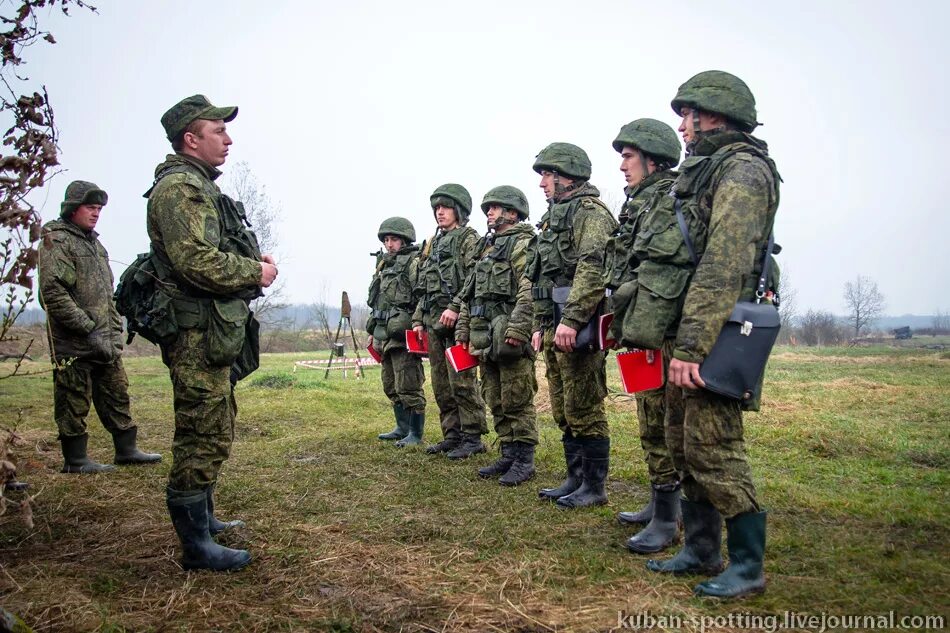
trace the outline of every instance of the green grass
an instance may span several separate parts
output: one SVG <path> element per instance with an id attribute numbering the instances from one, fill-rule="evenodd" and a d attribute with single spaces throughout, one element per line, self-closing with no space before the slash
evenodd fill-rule
<path id="1" fill-rule="evenodd" d="M 223 537 L 223 543 L 250 548 L 255 562 L 239 574 L 184 573 L 177 567 L 177 543 L 163 505 L 173 423 L 170 384 L 159 358 L 127 358 L 141 446 L 166 455 L 162 465 L 88 477 L 62 475 L 51 410 L 51 377 L 42 375 L 0 381 L 0 426 L 12 426 L 21 410 L 19 431 L 24 440 L 14 451 L 21 475 L 37 494 L 32 531 L 10 509 L 0 520 L 0 602 L 41 631 L 299 631 L 601 631 L 617 626 L 617 611 L 700 617 L 731 613 L 934 614 L 950 617 L 948 572 L 950 477 L 950 360 L 943 351 L 914 348 L 786 348 L 777 348 L 769 367 L 763 411 L 746 417 L 747 444 L 760 499 L 770 512 L 766 568 L 769 584 L 767 594 L 730 605 L 692 598 L 696 578 L 661 578 L 645 570 L 643 558 L 628 554 L 622 544 L 632 531 L 615 523 L 616 510 L 637 508 L 649 497 L 633 402 L 613 395 L 608 404 L 613 437 L 608 507 L 566 513 L 536 499 L 536 488 L 558 482 L 564 470 L 558 433 L 539 393 L 541 433 L 536 479 L 513 490 L 477 478 L 476 469 L 494 459 L 494 453 L 459 463 L 377 441 L 375 435 L 392 427 L 392 415 L 380 389 L 378 369 L 367 369 L 367 380 L 323 378 L 323 370 L 294 369 L 293 361 L 322 355 L 265 355 L 260 370 L 237 388 L 239 415 L 234 448 L 218 487 L 219 515 L 246 519 L 249 527 Z M 90 452 L 103 461 L 111 455 L 108 436 L 92 415 Z M 426 438 L 438 439 L 437 411 L 430 391 Z M 620 388 L 610 358 L 611 386 Z"/>

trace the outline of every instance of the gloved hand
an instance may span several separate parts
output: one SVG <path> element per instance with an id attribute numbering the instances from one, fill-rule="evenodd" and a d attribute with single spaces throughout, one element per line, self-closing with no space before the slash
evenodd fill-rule
<path id="1" fill-rule="evenodd" d="M 95 330 L 87 336 L 90 347 L 90 353 L 88 359 L 96 362 L 109 363 L 113 362 L 117 356 L 118 352 L 112 332 L 107 330 Z"/>

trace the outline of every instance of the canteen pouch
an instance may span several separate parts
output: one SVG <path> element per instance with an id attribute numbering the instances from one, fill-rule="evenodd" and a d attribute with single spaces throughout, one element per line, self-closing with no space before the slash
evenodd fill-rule
<path id="1" fill-rule="evenodd" d="M 705 383 L 705 388 L 715 393 L 746 403 L 756 402 L 759 397 L 766 364 L 780 329 L 780 319 L 776 306 L 768 303 L 738 302 L 719 335 L 712 349 L 700 366 L 700 375 Z"/>
<path id="2" fill-rule="evenodd" d="M 489 356 L 491 360 L 502 363 L 515 361 L 521 358 L 524 354 L 524 348 L 531 345 L 523 345 L 515 346 L 506 342 L 506 333 L 508 328 L 509 320 L 508 315 L 502 314 L 493 318 L 490 323 L 491 341 L 491 351 Z"/>
<path id="3" fill-rule="evenodd" d="M 251 312 L 246 324 L 244 341 L 240 351 L 231 368 L 230 377 L 232 386 L 258 369 L 260 353 L 260 323 Z"/>
<path id="4" fill-rule="evenodd" d="M 599 319 L 603 309 L 603 300 L 598 305 L 589 321 L 577 332 L 574 348 L 574 352 L 594 352 L 599 351 Z M 554 303 L 554 327 L 560 323 L 565 305 L 568 299 L 572 286 L 561 286 L 552 288 L 552 299 Z"/>
<path id="5" fill-rule="evenodd" d="M 637 288 L 622 319 L 620 343 L 627 347 L 642 349 L 660 349 L 667 332 L 679 319 L 686 287 L 691 275 L 691 270 L 656 263 L 644 260 L 639 266 L 636 280 Z"/>
<path id="6" fill-rule="evenodd" d="M 492 339 L 490 323 L 484 317 L 472 317 L 469 326 L 469 345 L 471 353 L 475 354 L 477 352 L 481 353 L 488 350 L 489 354 L 492 347 Z"/>
<path id="7" fill-rule="evenodd" d="M 385 329 L 387 337 L 399 341 L 404 341 L 405 337 L 405 331 L 412 329 L 411 315 L 402 310 L 392 308 L 392 312 L 385 325 Z"/>
<path id="8" fill-rule="evenodd" d="M 211 303 L 206 337 L 207 343 L 206 353 L 209 364 L 213 366 L 231 366 L 241 353 L 245 338 L 245 328 L 250 312 L 248 306 L 243 299 L 213 299 Z"/>

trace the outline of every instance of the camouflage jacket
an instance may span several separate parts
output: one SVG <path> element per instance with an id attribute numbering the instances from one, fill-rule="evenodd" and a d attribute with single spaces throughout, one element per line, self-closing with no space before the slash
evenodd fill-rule
<path id="1" fill-rule="evenodd" d="M 198 160 L 181 154 L 173 154 L 155 168 L 156 179 L 164 172 L 172 172 L 159 180 L 148 194 L 147 217 L 147 228 L 152 250 L 159 262 L 169 269 L 178 288 L 187 295 L 200 297 L 205 295 L 245 297 L 259 291 L 261 268 L 260 261 L 231 252 L 224 252 L 222 220 L 215 203 L 222 194 L 214 181 L 222 172 Z"/>
<path id="2" fill-rule="evenodd" d="M 549 293 L 553 287 L 572 286 L 560 323 L 579 330 L 590 320 L 605 294 L 604 271 L 605 244 L 617 228 L 618 224 L 600 199 L 598 189 L 589 183 L 584 183 L 551 203 L 538 226 L 540 230 L 526 273 L 533 285 L 531 294 L 535 298 L 534 330 L 552 326 L 553 306 Z"/>
<path id="3" fill-rule="evenodd" d="M 705 244 L 688 287 L 676 338 L 674 357 L 687 362 L 701 363 L 711 349 L 737 301 L 752 299 L 763 252 L 773 225 L 779 202 L 779 175 L 763 141 L 741 132 L 723 132 L 710 135 L 698 142 L 692 154 L 681 166 L 681 172 L 672 189 L 673 194 L 683 201 L 684 213 L 697 217 L 705 227 Z M 705 161 L 713 167 L 711 175 L 702 174 Z"/>
<path id="4" fill-rule="evenodd" d="M 43 228 L 39 264 L 40 302 L 47 313 L 51 353 L 57 362 L 72 357 L 111 363 L 121 350 L 121 320 L 112 302 L 114 278 L 108 262 L 108 253 L 100 242 L 96 231 L 86 232 L 70 222 L 58 219 L 48 222 Z"/>
<path id="5" fill-rule="evenodd" d="M 530 225 L 519 222 L 501 234 L 496 234 L 490 241 L 487 235 L 481 242 L 484 247 L 481 255 L 462 290 L 453 302 L 462 305 L 456 329 L 456 340 L 467 341 L 472 317 L 472 306 L 481 306 L 485 313 L 480 316 L 489 322 L 495 315 L 493 311 L 508 315 L 508 325 L 504 337 L 529 342 L 533 323 L 533 304 L 531 296 L 531 282 L 523 275 L 528 257 L 529 245 L 534 238 L 534 232 Z"/>
<path id="6" fill-rule="evenodd" d="M 673 170 L 665 170 L 651 174 L 635 187 L 625 187 L 626 200 L 619 216 L 620 225 L 614 236 L 608 240 L 605 251 L 605 286 L 615 291 L 622 284 L 635 278 L 635 271 L 640 262 L 634 254 L 634 240 L 641 227 L 640 214 L 642 208 L 657 192 L 664 193 L 668 192 L 678 174 Z"/>
<path id="7" fill-rule="evenodd" d="M 418 280 L 420 299 L 412 319 L 414 325 L 425 325 L 430 328 L 437 322 L 443 310 L 447 308 L 459 313 L 462 307 L 454 300 L 474 266 L 478 253 L 479 236 L 473 228 L 466 226 L 459 226 L 444 233 L 440 230 L 424 247 L 420 259 Z"/>
<path id="8" fill-rule="evenodd" d="M 388 346 L 405 347 L 403 332 L 411 327 L 411 316 L 419 300 L 419 246 L 409 245 L 392 254 L 380 251 L 377 256 L 378 260 L 377 267 L 369 288 L 367 304 L 370 309 L 370 315 L 367 321 L 367 332 Z"/>

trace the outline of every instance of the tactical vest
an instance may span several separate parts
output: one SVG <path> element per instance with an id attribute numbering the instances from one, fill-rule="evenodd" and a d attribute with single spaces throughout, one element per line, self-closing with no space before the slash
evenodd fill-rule
<path id="1" fill-rule="evenodd" d="M 652 174 L 649 178 L 629 192 L 620 215 L 620 226 L 613 237 L 608 240 L 605 250 L 605 286 L 614 291 L 626 282 L 636 278 L 635 270 L 640 262 L 634 255 L 634 241 L 642 222 L 643 210 L 656 192 L 668 193 L 677 175 L 676 171 L 665 171 Z"/>
<path id="2" fill-rule="evenodd" d="M 516 246 L 529 242 L 534 237 L 530 231 L 518 231 L 496 236 L 493 244 L 487 248 L 474 267 L 474 292 L 470 307 L 470 313 L 473 318 L 480 317 L 489 320 L 501 314 L 507 314 L 511 312 L 517 297 L 519 280 L 522 271 L 515 269 L 512 260 Z"/>
<path id="3" fill-rule="evenodd" d="M 425 293 L 423 300 L 423 311 L 430 314 L 445 309 L 456 294 L 460 291 L 466 275 L 461 255 L 462 242 L 469 235 L 478 235 L 471 227 L 459 227 L 444 233 L 440 232 L 431 240 L 422 254 L 419 273 Z"/>
<path id="4" fill-rule="evenodd" d="M 410 273 L 412 263 L 418 257 L 419 249 L 415 244 L 403 248 L 395 254 L 380 253 L 376 273 L 370 286 L 368 301 L 376 328 L 383 328 L 373 332 L 375 338 L 397 338 L 403 336 L 404 331 L 411 328 L 411 315 L 414 309 L 414 288 Z M 386 337 L 381 336 L 385 330 Z"/>
<path id="5" fill-rule="evenodd" d="M 658 350 L 665 338 L 675 336 L 681 316 L 689 281 L 706 248 L 711 207 L 703 209 L 702 200 L 711 179 L 725 160 L 739 153 L 749 153 L 764 159 L 775 179 L 774 195 L 777 201 L 779 176 L 773 162 L 764 151 L 749 143 L 735 143 L 724 146 L 710 156 L 690 156 L 680 166 L 680 173 L 668 194 L 659 189 L 639 212 L 633 245 L 633 257 L 639 261 L 634 280 L 622 284 L 613 296 L 615 315 L 611 332 L 624 346 Z M 762 257 L 756 257 L 755 270 L 750 271 L 749 281 L 740 298 L 752 298 Z M 768 235 L 759 247 L 764 253 Z M 684 231 L 689 235 L 690 245 L 684 238 Z M 677 206 L 682 217 L 682 225 L 677 213 Z"/>

